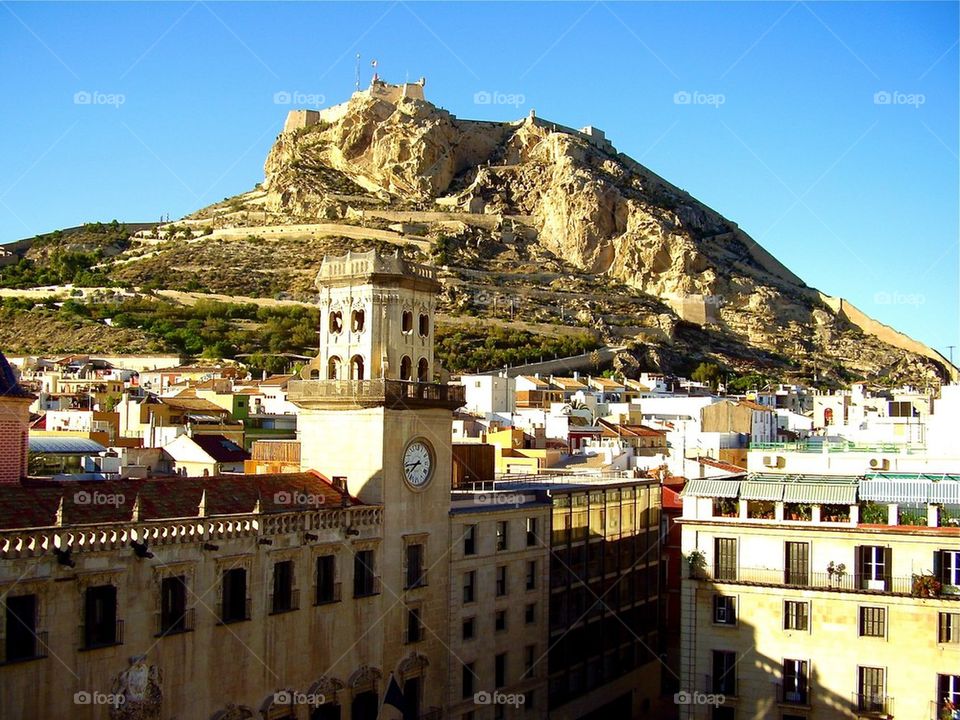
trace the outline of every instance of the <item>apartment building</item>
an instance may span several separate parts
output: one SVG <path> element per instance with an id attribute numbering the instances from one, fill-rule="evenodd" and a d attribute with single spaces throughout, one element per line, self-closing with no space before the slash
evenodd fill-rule
<path id="1" fill-rule="evenodd" d="M 681 718 L 775 718 L 779 720 L 816 720 L 822 718 L 945 718 L 960 699 L 960 475 L 896 475 L 883 473 L 866 476 L 810 476 L 755 475 L 720 480 L 694 479 L 683 490 L 682 545 L 689 571 L 682 588 L 681 667 Z"/>

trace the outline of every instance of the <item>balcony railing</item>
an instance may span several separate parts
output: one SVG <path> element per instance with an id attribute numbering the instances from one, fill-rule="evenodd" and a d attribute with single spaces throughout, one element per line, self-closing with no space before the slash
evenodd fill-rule
<path id="1" fill-rule="evenodd" d="M 729 698 L 733 698 L 737 696 L 737 687 L 735 670 L 726 675 L 716 677 L 709 675 L 704 676 L 704 688 L 707 693 L 721 694 Z"/>
<path id="2" fill-rule="evenodd" d="M 251 601 L 248 597 L 244 602 L 242 610 L 235 607 L 225 608 L 221 607 L 220 619 L 218 624 L 222 625 L 246 621 L 250 620 L 252 616 L 251 611 Z"/>
<path id="3" fill-rule="evenodd" d="M 809 706 L 810 702 L 809 698 L 809 694 L 805 679 L 800 683 L 792 683 L 785 685 L 782 683 L 776 683 L 777 703 L 784 704 L 802 706 Z"/>
<path id="4" fill-rule="evenodd" d="M 269 606 L 271 610 L 270 614 L 281 614 L 299 609 L 299 589 L 294 589 L 285 594 L 277 595 L 272 594 L 269 599 Z"/>
<path id="5" fill-rule="evenodd" d="M 80 638 L 80 648 L 83 650 L 89 650 L 123 644 L 124 630 L 124 620 L 117 620 L 114 625 L 102 624 L 91 626 L 83 624 L 79 626 Z"/>
<path id="6" fill-rule="evenodd" d="M 317 586 L 315 593 L 315 605 L 320 605 L 341 602 L 341 583 L 337 582 L 327 587 Z"/>
<path id="7" fill-rule="evenodd" d="M 7 648 L 7 642 L 0 642 L 0 664 L 20 662 L 44 658 L 48 656 L 48 634 L 46 631 L 35 632 L 28 638 L 33 643 L 27 642 L 20 647 Z"/>
<path id="8" fill-rule="evenodd" d="M 288 385 L 288 400 L 294 403 L 320 403 L 367 406 L 383 405 L 396 408 L 413 407 L 446 407 L 454 410 L 465 405 L 465 386 L 433 383 L 412 382 L 396 380 L 317 380 L 291 380 Z"/>
<path id="9" fill-rule="evenodd" d="M 748 568 L 740 567 L 733 571 L 726 567 L 719 574 L 709 567 L 698 572 L 694 578 L 714 582 L 747 585 L 777 586 L 846 592 L 929 597 L 930 595 L 916 588 L 917 576 L 896 576 L 878 580 L 866 575 L 849 573 L 841 575 L 819 572 L 798 573 L 771 568 Z M 943 599 L 960 600 L 960 593 L 943 592 L 936 596 Z"/>
<path id="10" fill-rule="evenodd" d="M 892 717 L 893 713 L 893 698 L 885 695 L 872 693 L 852 693 L 852 703 L 855 709 L 860 713 L 878 717 L 883 717 L 887 716 Z"/>
<path id="11" fill-rule="evenodd" d="M 360 581 L 355 581 L 354 586 L 354 592 L 353 596 L 356 598 L 367 597 L 377 595 L 381 592 L 379 575 L 374 577 L 367 577 Z"/>
<path id="12" fill-rule="evenodd" d="M 195 629 L 194 618 L 195 613 L 193 608 L 187 608 L 182 614 L 167 616 L 166 617 L 162 614 L 158 615 L 158 631 L 156 637 L 162 637 L 191 631 Z"/>

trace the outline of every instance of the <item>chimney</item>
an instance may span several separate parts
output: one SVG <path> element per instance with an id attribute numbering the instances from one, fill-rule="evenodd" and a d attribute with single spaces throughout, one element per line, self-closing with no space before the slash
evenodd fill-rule
<path id="1" fill-rule="evenodd" d="M 331 482 L 334 488 L 341 492 L 346 493 L 347 491 L 347 476 L 333 476 Z"/>
<path id="2" fill-rule="evenodd" d="M 0 483 L 17 483 L 27 475 L 28 464 L 29 408 L 35 397 L 22 388 L 3 354 L 0 352 Z"/>

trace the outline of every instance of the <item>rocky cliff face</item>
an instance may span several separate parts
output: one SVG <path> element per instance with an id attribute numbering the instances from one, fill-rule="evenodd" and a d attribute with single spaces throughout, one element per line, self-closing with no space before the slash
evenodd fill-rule
<path id="1" fill-rule="evenodd" d="M 510 124 L 462 120 L 425 101 L 405 98 L 393 103 L 358 93 L 346 104 L 309 126 L 281 134 L 266 160 L 263 204 L 275 222 L 316 223 L 405 212 L 407 221 L 421 223 L 426 238 L 441 239 L 462 252 L 461 264 L 483 264 L 484 253 L 473 249 L 494 245 L 486 258 L 522 238 L 512 257 L 548 256 L 578 272 L 612 278 L 638 292 L 662 300 L 682 318 L 799 365 L 812 358 L 819 368 L 839 366 L 854 374 L 879 374 L 905 365 L 920 379 L 932 379 L 947 372 L 937 361 L 889 345 L 863 333 L 845 315 L 839 314 L 732 222 L 617 151 L 601 137 L 560 127 L 532 116 Z"/>

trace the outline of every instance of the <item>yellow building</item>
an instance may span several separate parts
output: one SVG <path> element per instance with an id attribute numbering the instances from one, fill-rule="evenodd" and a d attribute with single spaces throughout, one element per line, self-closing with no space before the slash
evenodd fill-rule
<path id="1" fill-rule="evenodd" d="M 681 718 L 773 718 L 784 720 L 843 718 L 951 718 L 948 702 L 960 705 L 960 504 L 960 477 L 878 474 L 855 477 L 755 475 L 725 480 L 690 480 L 683 492 L 682 545 L 690 570 L 682 589 Z"/>

